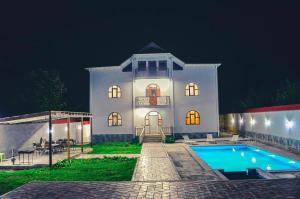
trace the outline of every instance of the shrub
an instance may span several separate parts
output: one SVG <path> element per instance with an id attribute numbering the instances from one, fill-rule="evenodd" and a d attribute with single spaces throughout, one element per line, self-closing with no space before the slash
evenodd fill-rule
<path id="1" fill-rule="evenodd" d="M 166 135 L 165 138 L 164 142 L 167 143 L 175 143 L 175 138 L 171 135 Z"/>

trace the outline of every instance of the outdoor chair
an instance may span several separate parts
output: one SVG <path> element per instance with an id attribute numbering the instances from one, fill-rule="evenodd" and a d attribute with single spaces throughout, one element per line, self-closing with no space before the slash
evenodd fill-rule
<path id="1" fill-rule="evenodd" d="M 214 139 L 212 134 L 207 134 L 206 142 L 214 144 L 216 144 L 216 140 Z"/>
<path id="2" fill-rule="evenodd" d="M 190 139 L 188 135 L 184 135 L 182 136 L 184 140 L 184 143 L 189 144 L 196 144 L 196 141 Z"/>

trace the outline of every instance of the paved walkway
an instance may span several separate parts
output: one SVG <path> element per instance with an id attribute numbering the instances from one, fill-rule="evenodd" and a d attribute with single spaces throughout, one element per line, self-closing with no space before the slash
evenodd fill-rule
<path id="1" fill-rule="evenodd" d="M 184 146 L 183 144 L 164 144 L 165 147 L 175 166 L 182 180 L 220 180 L 220 179 L 214 172 L 206 170 L 199 165 L 193 158 Z"/>
<path id="2" fill-rule="evenodd" d="M 142 148 L 141 155 L 141 156 L 138 162 L 132 181 L 173 181 L 180 180 L 180 176 L 179 176 L 162 143 L 144 143 Z"/>
<path id="3" fill-rule="evenodd" d="M 296 178 L 297 179 L 263 180 L 223 181 L 188 181 L 166 182 L 81 182 L 55 182 L 49 183 L 43 182 L 31 183 L 21 187 L 1 197 L 4 199 L 13 198 L 31 199 L 36 198 L 42 199 L 47 198 L 58 199 L 62 198 L 66 199 L 70 198 L 71 199 L 83 198 L 90 199 L 99 198 L 103 199 L 110 198 L 170 198 L 174 199 L 179 198 L 198 198 L 239 199 L 243 198 L 248 199 L 252 198 L 259 199 L 265 199 L 269 198 L 276 199 L 293 199 L 300 198 L 300 179 Z"/>
<path id="4" fill-rule="evenodd" d="M 78 159 L 84 159 L 97 158 L 112 157 L 117 157 L 115 156 L 122 157 L 132 158 L 136 158 L 140 157 L 140 154 L 80 154 L 80 155 L 75 158 Z"/>

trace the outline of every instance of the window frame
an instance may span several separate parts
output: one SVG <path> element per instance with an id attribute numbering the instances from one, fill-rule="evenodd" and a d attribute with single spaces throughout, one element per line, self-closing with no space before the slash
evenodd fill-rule
<path id="1" fill-rule="evenodd" d="M 108 92 L 108 98 L 112 99 L 113 98 L 121 98 L 122 94 L 121 96 L 121 87 L 117 85 L 113 85 L 109 87 Z"/>
<path id="2" fill-rule="evenodd" d="M 191 110 L 186 113 L 185 122 L 186 120 L 185 124 L 188 125 L 200 125 L 200 116 L 199 112 L 198 112 L 194 110 Z M 192 123 L 192 119 L 193 117 L 193 121 Z"/>
<path id="3" fill-rule="evenodd" d="M 111 112 L 108 117 L 107 120 L 108 127 L 111 127 L 122 126 L 122 117 L 120 113 L 116 112 Z M 115 122 L 113 121 L 116 120 Z"/>
<path id="4" fill-rule="evenodd" d="M 189 82 L 191 83 L 187 83 L 185 89 L 185 96 L 199 96 L 199 88 L 197 84 L 193 82 Z"/>

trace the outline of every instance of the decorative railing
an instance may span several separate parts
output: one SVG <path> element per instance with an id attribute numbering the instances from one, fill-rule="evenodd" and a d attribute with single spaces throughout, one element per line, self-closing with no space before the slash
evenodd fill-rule
<path id="1" fill-rule="evenodd" d="M 165 135 L 172 135 L 173 133 L 173 128 L 171 127 L 161 127 L 161 129 Z"/>
<path id="2" fill-rule="evenodd" d="M 136 106 L 166 106 L 170 105 L 170 96 L 161 96 L 157 97 L 153 96 L 153 97 L 140 96 L 135 98 L 135 102 Z"/>
<path id="3" fill-rule="evenodd" d="M 153 78 L 158 77 L 156 78 L 164 77 L 168 77 L 169 75 L 169 71 L 168 69 L 163 71 L 158 70 L 150 71 L 140 71 L 137 69 L 135 69 L 135 77 L 138 78 Z"/>
<path id="4" fill-rule="evenodd" d="M 136 127 L 136 137 L 137 135 L 139 139 L 139 143 L 140 145 L 143 141 L 145 134 L 145 128 L 144 127 L 140 128 L 141 127 Z"/>

